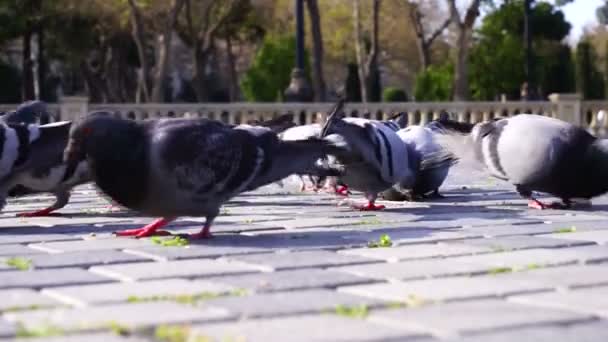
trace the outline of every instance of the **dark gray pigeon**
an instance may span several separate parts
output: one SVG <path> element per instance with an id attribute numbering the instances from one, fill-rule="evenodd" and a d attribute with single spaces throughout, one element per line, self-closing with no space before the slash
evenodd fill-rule
<path id="1" fill-rule="evenodd" d="M 28 125 L 32 129 L 37 129 L 36 138 L 31 141 L 26 148 L 21 147 L 26 150 L 22 163 L 18 163 L 0 183 L 0 188 L 5 196 L 6 189 L 10 189 L 9 195 L 16 196 L 45 192 L 52 192 L 57 200 L 48 208 L 31 212 L 20 213 L 16 216 L 27 217 L 57 215 L 54 211 L 64 207 L 69 201 L 71 189 L 76 186 L 91 181 L 85 161 L 81 163 L 68 174 L 67 166 L 63 161 L 63 152 L 67 144 L 71 122 L 64 121 L 45 125 Z"/>
<path id="2" fill-rule="evenodd" d="M 538 209 L 570 207 L 573 199 L 589 199 L 608 192 L 608 183 L 606 176 L 608 172 L 608 140 L 595 138 L 584 129 L 554 118 L 528 114 L 521 114 L 513 117 L 477 124 L 469 135 L 437 135 L 438 141 L 463 159 L 474 160 L 483 164 L 492 176 L 510 182 L 521 196 L 530 200 L 529 206 Z M 544 204 L 533 197 L 533 191 L 548 193 L 562 199 L 561 203 Z"/>
<path id="3" fill-rule="evenodd" d="M 266 129 L 248 127 L 234 128 L 220 122 L 206 119 L 175 119 L 136 121 L 115 118 L 103 111 L 91 114 L 72 128 L 64 157 L 71 170 L 84 160 L 88 161 L 94 181 L 101 190 L 121 205 L 148 215 L 163 217 L 142 228 L 120 232 L 116 235 L 142 237 L 158 234 L 156 230 L 180 216 L 203 216 L 207 219 L 202 230 L 191 238 L 210 238 L 210 228 L 219 211 L 222 204 L 238 194 L 272 183 L 294 173 L 334 176 L 339 174 L 338 170 L 317 166 L 316 161 L 329 153 L 341 154 L 341 150 L 326 141 L 319 139 L 286 142 L 279 140 L 276 134 Z"/>

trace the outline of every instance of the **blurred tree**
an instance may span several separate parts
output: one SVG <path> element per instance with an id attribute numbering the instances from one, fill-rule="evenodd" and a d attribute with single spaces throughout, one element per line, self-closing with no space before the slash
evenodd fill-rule
<path id="1" fill-rule="evenodd" d="M 450 62 L 442 65 L 431 65 L 425 70 L 423 70 L 417 75 L 414 90 L 414 96 L 416 101 L 448 101 L 452 97 L 454 72 L 454 67 Z"/>
<path id="2" fill-rule="evenodd" d="M 408 97 L 406 92 L 403 89 L 394 87 L 388 87 L 384 89 L 382 99 L 385 102 L 404 102 L 408 101 Z"/>
<path id="3" fill-rule="evenodd" d="M 584 99 L 602 99 L 604 96 L 604 84 L 603 77 L 594 64 L 594 60 L 596 59 L 596 54 L 592 45 L 587 40 L 582 40 L 577 44 L 576 53 L 576 67 L 577 91 L 582 94 Z"/>
<path id="4" fill-rule="evenodd" d="M 480 13 L 479 10 L 481 0 L 471 0 L 462 19 L 459 10 L 456 4 L 456 0 L 447 0 L 453 25 L 455 25 L 457 33 L 456 48 L 456 57 L 454 71 L 453 99 L 457 101 L 465 101 L 469 99 L 470 95 L 469 83 L 468 79 L 469 73 L 468 67 L 469 63 L 469 51 L 475 22 Z"/>
<path id="5" fill-rule="evenodd" d="M 323 70 L 323 57 L 324 51 L 322 29 L 318 1 L 316 0 L 306 0 L 307 7 L 309 16 L 312 35 L 313 67 L 312 79 L 315 97 L 315 101 L 320 101 L 322 102 L 326 100 L 326 88 Z"/>
<path id="6" fill-rule="evenodd" d="M 420 3 L 410 1 L 408 5 L 409 18 L 416 34 L 416 40 L 420 57 L 420 63 L 423 70 L 431 65 L 431 47 L 434 42 L 446 29 L 452 21 L 452 17 L 449 16 L 428 34 L 427 33 L 428 28 L 426 26 L 429 24 L 425 14 L 423 14 Z"/>
<path id="7" fill-rule="evenodd" d="M 502 94 L 506 94 L 510 98 L 519 98 L 521 86 L 525 79 L 524 70 L 525 58 L 522 38 L 524 30 L 523 13 L 523 0 L 514 0 L 502 5 L 484 18 L 481 26 L 477 32 L 477 43 L 471 48 L 470 66 L 471 91 L 474 98 L 480 100 L 495 100 Z M 566 21 L 562 12 L 549 3 L 539 2 L 532 8 L 531 19 L 533 28 L 532 37 L 535 54 L 535 78 L 542 93 L 547 94 L 554 91 L 572 91 L 573 83 L 572 63 L 568 46 L 561 42 L 569 34 L 570 24 Z"/>
<path id="8" fill-rule="evenodd" d="M 262 45 L 256 54 L 252 64 L 245 74 L 241 82 L 241 89 L 245 97 L 249 101 L 253 101 L 270 102 L 280 100 L 282 92 L 288 85 L 290 81 L 290 73 L 295 64 L 295 37 L 291 36 L 277 36 L 279 37 L 267 36 Z M 308 76 L 310 72 L 310 64 L 307 52 L 305 55 L 305 71 Z"/>
<path id="9" fill-rule="evenodd" d="M 202 0 L 198 1 L 190 0 L 186 0 L 185 11 L 183 18 L 178 23 L 176 28 L 179 35 L 184 42 L 192 49 L 193 75 L 192 85 L 197 97 L 198 102 L 206 102 L 209 98 L 209 85 L 207 84 L 206 71 L 210 57 L 215 50 L 215 40 L 222 29 L 231 23 L 237 23 L 245 21 L 251 10 L 251 4 L 250 0 Z"/>

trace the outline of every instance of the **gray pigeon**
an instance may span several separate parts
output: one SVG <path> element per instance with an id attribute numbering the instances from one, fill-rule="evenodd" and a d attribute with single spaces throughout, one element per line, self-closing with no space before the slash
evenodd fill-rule
<path id="1" fill-rule="evenodd" d="M 523 197 L 529 199 L 529 206 L 538 209 L 570 207 L 573 199 L 589 199 L 608 192 L 608 183 L 605 178 L 608 171 L 608 140 L 595 138 L 584 129 L 554 118 L 528 114 L 521 114 L 516 116 L 475 125 L 471 134 L 462 136 L 457 134 L 437 135 L 438 142 L 458 155 L 462 159 L 466 158 L 482 163 L 492 176 L 509 182 L 515 186 L 518 193 Z M 533 191 L 548 193 L 562 199 L 561 203 L 544 204 L 533 197 Z"/>
<path id="2" fill-rule="evenodd" d="M 435 134 L 431 129 L 422 126 L 412 125 L 398 131 L 397 134 L 406 145 L 408 153 L 408 157 L 409 165 L 415 174 L 415 180 L 412 189 L 407 194 L 403 194 L 392 188 L 382 193 L 382 198 L 389 200 L 415 200 L 419 198 L 431 197 L 442 198 L 438 190 L 447 177 L 450 167 L 456 162 L 456 158 L 446 158 L 445 163 L 434 168 L 423 171 L 419 171 L 420 162 L 428 156 L 436 153 L 440 153 L 445 149 L 435 141 Z"/>
<path id="3" fill-rule="evenodd" d="M 91 181 L 85 161 L 81 163 L 69 173 L 63 159 L 63 152 L 67 144 L 71 122 L 66 121 L 43 125 L 29 125 L 30 129 L 36 129 L 35 139 L 30 142 L 26 146 L 20 142 L 20 148 L 24 150 L 23 162 L 16 164 L 8 175 L 0 180 L 0 187 L 4 199 L 9 188 L 9 195 L 14 196 L 44 192 L 52 192 L 57 200 L 49 207 L 38 211 L 21 213 L 17 215 L 24 217 L 58 215 L 52 212 L 65 206 L 69 201 L 71 189 L 76 186 Z"/>
<path id="4" fill-rule="evenodd" d="M 121 205 L 148 215 L 164 217 L 140 229 L 117 232 L 118 236 L 132 236 L 143 237 L 161 233 L 155 231 L 180 216 L 203 216 L 207 219 L 202 230 L 191 238 L 210 238 L 210 228 L 219 211 L 222 204 L 238 194 L 272 183 L 294 173 L 335 176 L 340 174 L 338 170 L 317 166 L 316 161 L 329 153 L 340 154 L 340 149 L 321 139 L 312 139 L 288 142 L 279 140 L 276 134 L 268 130 L 247 127 L 233 128 L 220 122 L 206 119 L 173 119 L 133 121 L 116 118 L 105 112 L 96 112 L 88 116 L 72 128 L 64 157 L 68 164 L 68 170 L 75 168 L 83 159 L 88 161 L 94 181 L 101 190 Z"/>
<path id="5" fill-rule="evenodd" d="M 39 101 L 27 101 L 18 106 L 15 110 L 10 112 L 6 113 L 0 117 L 0 119 L 6 123 L 21 123 L 32 124 L 46 121 L 47 123 L 49 119 L 46 103 Z"/>
<path id="6" fill-rule="evenodd" d="M 380 210 L 385 206 L 375 204 L 379 192 L 386 190 L 394 186 L 401 188 L 411 188 L 414 180 L 414 174 L 408 166 L 408 155 L 406 147 L 393 128 L 380 121 L 358 118 L 341 118 L 341 110 L 344 100 L 340 100 L 335 111 L 329 116 L 325 125 L 323 126 L 321 136 L 347 149 L 349 153 L 337 157 L 338 162 L 344 165 L 344 173 L 340 178 L 348 187 L 364 192 L 365 196 L 368 201 L 366 205 L 353 207 L 362 210 Z"/>

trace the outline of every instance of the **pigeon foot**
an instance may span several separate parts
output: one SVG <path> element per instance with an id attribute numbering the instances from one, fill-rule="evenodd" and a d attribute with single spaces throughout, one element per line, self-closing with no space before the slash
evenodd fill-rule
<path id="1" fill-rule="evenodd" d="M 349 190 L 347 186 L 338 186 L 340 187 L 336 187 L 334 192 L 335 192 L 336 195 L 347 197 L 351 192 Z"/>
<path id="2" fill-rule="evenodd" d="M 203 228 L 199 233 L 191 234 L 187 237 L 192 240 L 209 239 L 213 237 L 213 236 L 210 231 L 210 228 L 211 224 L 206 224 Z"/>
<path id="3" fill-rule="evenodd" d="M 445 196 L 439 193 L 438 189 L 436 189 L 436 190 L 429 194 L 424 196 L 428 199 L 441 199 L 445 198 Z"/>
<path id="4" fill-rule="evenodd" d="M 175 219 L 173 218 L 161 218 L 141 228 L 135 229 L 125 230 L 112 233 L 117 236 L 133 236 L 137 238 L 147 237 L 154 236 L 162 236 L 173 235 L 167 231 L 158 231 L 158 229 L 166 225 Z"/>
<path id="5" fill-rule="evenodd" d="M 567 209 L 571 207 L 571 205 L 569 202 L 563 203 L 565 202 L 554 202 L 547 204 L 543 203 L 538 200 L 534 199 L 533 199 L 528 202 L 528 207 L 530 208 L 542 210 L 551 209 Z"/>
<path id="6" fill-rule="evenodd" d="M 31 212 L 27 212 L 19 213 L 15 216 L 20 217 L 39 217 L 58 216 L 62 216 L 62 214 L 60 213 L 55 213 L 51 212 L 55 209 L 50 208 L 46 208 L 41 210 Z"/>
<path id="7" fill-rule="evenodd" d="M 353 205 L 353 208 L 356 209 L 363 211 L 376 211 L 385 209 L 385 206 L 383 205 L 377 205 L 373 202 L 369 201 L 366 205 Z"/>

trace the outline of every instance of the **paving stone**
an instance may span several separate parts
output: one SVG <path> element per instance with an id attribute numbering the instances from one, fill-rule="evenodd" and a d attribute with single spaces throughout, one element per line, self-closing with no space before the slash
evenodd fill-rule
<path id="1" fill-rule="evenodd" d="M 388 248 L 356 248 L 337 251 L 341 254 L 360 256 L 394 262 L 403 260 L 453 256 L 492 252 L 491 248 L 483 246 L 472 246 L 464 244 L 439 242 L 440 243 L 430 243 L 395 246 Z"/>
<path id="2" fill-rule="evenodd" d="M 259 268 L 234 262 L 230 262 L 219 260 L 198 259 L 194 260 L 186 260 L 162 262 L 151 262 L 130 264 L 103 266 L 94 266 L 89 271 L 123 281 L 131 281 L 151 279 L 158 279 L 176 277 L 189 278 L 220 275 L 251 273 L 260 272 Z"/>
<path id="3" fill-rule="evenodd" d="M 41 233 L 33 234 L 16 234 L 12 235 L 8 234 L 3 234 L 1 229 L 0 232 L 0 245 L 9 244 L 19 244 L 34 243 L 38 244 L 47 243 L 53 241 L 77 241 L 81 240 L 80 238 L 64 234 L 53 234 L 50 228 L 48 234 Z"/>
<path id="4" fill-rule="evenodd" d="M 578 231 L 570 233 L 558 233 L 550 234 L 546 235 L 547 237 L 569 241 L 569 240 L 594 242 L 600 244 L 606 244 L 608 241 L 608 230 L 599 230 L 595 231 L 586 231 L 580 232 Z"/>
<path id="5" fill-rule="evenodd" d="M 84 342 L 82 341 L 91 342 L 145 342 L 150 340 L 142 337 L 130 336 L 121 336 L 114 333 L 88 333 L 86 334 L 75 334 L 59 336 L 55 337 L 33 338 L 28 338 L 27 341 L 36 342 Z"/>
<path id="6" fill-rule="evenodd" d="M 251 318 L 255 317 L 291 315 L 327 311 L 334 311 L 337 306 L 350 306 L 367 305 L 371 307 L 385 303 L 383 301 L 376 299 L 361 297 L 324 289 L 315 289 L 313 290 L 307 290 L 291 292 L 278 292 L 252 295 L 250 296 L 213 299 L 208 301 L 203 305 L 214 307 L 219 307 L 224 308 L 243 317 Z"/>
<path id="7" fill-rule="evenodd" d="M 195 308 L 191 306 L 168 302 L 153 302 L 149 303 L 136 303 L 109 305 L 104 306 L 70 309 L 41 310 L 26 312 L 5 314 L 4 318 L 10 322 L 20 323 L 25 329 L 33 329 L 51 326 L 59 328 L 63 330 L 72 331 L 106 328 L 113 324 L 118 324 L 132 329 L 161 324 L 213 321 L 229 318 L 230 314 L 225 310 L 217 308 Z"/>
<path id="8" fill-rule="evenodd" d="M 478 238 L 482 237 L 481 234 L 469 232 L 459 228 L 443 229 L 417 228 L 409 228 L 397 227 L 395 228 L 389 228 L 372 230 L 365 232 L 357 232 L 351 235 L 346 235 L 346 237 L 363 239 L 364 241 L 377 240 L 384 234 L 389 235 L 394 245 L 401 245 L 427 243 L 439 242 L 444 241 L 471 238 Z"/>
<path id="9" fill-rule="evenodd" d="M 317 269 L 300 269 L 275 272 L 210 278 L 210 281 L 232 285 L 236 287 L 248 289 L 257 292 L 280 291 L 315 288 L 334 288 L 338 286 L 369 283 L 375 281 L 370 278 L 361 277 L 341 272 L 336 272 Z"/>
<path id="10" fill-rule="evenodd" d="M 329 268 L 331 270 L 353 274 L 359 276 L 392 281 L 399 280 L 407 280 L 420 279 L 430 277 L 436 277 L 466 275 L 478 273 L 487 271 L 490 267 L 480 264 L 452 262 L 453 257 L 446 259 L 439 259 L 419 260 L 377 264 L 348 266 Z"/>
<path id="11" fill-rule="evenodd" d="M 44 270 L 22 271 L 8 271 L 0 272 L 0 289 L 17 288 L 38 288 L 55 286 L 76 285 L 111 282 L 112 280 L 106 277 L 94 274 L 78 268 L 63 268 L 61 269 Z"/>
<path id="12" fill-rule="evenodd" d="M 44 252 L 30 248 L 26 246 L 18 244 L 10 244 L 6 245 L 2 245 L 0 248 L 0 257 L 5 257 L 22 256 L 34 254 L 45 254 Z"/>
<path id="13" fill-rule="evenodd" d="M 601 342 L 608 341 L 608 321 L 591 321 L 589 322 L 583 322 L 575 324 L 561 325 L 548 325 L 519 328 L 515 330 L 504 330 L 476 335 L 452 340 L 446 340 L 446 342 L 511 342 L 515 341 L 526 342 L 553 342 L 557 341 L 564 342 Z"/>
<path id="14" fill-rule="evenodd" d="M 452 337 L 463 334 L 485 331 L 495 329 L 512 329 L 517 326 L 566 323 L 578 322 L 591 319 L 589 315 L 579 314 L 566 311 L 541 308 L 499 300 L 481 300 L 477 301 L 468 301 L 426 306 L 415 308 L 397 309 L 372 312 L 369 319 L 374 322 L 390 326 L 424 330 L 435 335 L 443 337 Z"/>
<path id="15" fill-rule="evenodd" d="M 200 280 L 192 281 L 181 279 L 163 279 L 163 280 L 123 283 L 125 282 L 116 283 L 82 286 L 70 286 L 44 289 L 42 293 L 61 301 L 74 306 L 81 307 L 102 303 L 114 303 L 125 302 L 132 298 L 143 300 L 147 298 L 158 296 L 171 296 L 184 295 L 211 294 L 224 295 L 237 288 L 229 285 Z"/>
<path id="16" fill-rule="evenodd" d="M 499 276 L 489 275 L 488 276 L 460 277 L 402 282 L 397 282 L 341 287 L 337 290 L 341 292 L 399 302 L 406 302 L 413 300 L 427 302 L 444 301 L 490 297 L 500 297 L 513 294 L 552 290 L 550 286 L 538 282 L 523 280 L 506 281 Z"/>
<path id="17" fill-rule="evenodd" d="M 362 246 L 366 244 L 368 239 L 364 236 L 353 234 L 353 231 L 329 230 L 325 230 L 315 231 L 311 228 L 303 230 L 294 231 L 287 230 L 284 232 L 272 232 L 265 234 L 258 232 L 252 233 L 251 239 L 246 240 L 247 245 L 259 247 L 274 250 L 284 249 L 299 250 L 328 249 L 344 248 L 352 246 Z"/>
<path id="18" fill-rule="evenodd" d="M 8 322 L 4 320 L 4 319 L 0 317 L 0 338 L 4 338 L 13 337 L 15 336 L 17 330 L 17 326 L 13 323 Z"/>
<path id="19" fill-rule="evenodd" d="M 274 318 L 243 321 L 235 323 L 217 323 L 192 327 L 192 336 L 197 336 L 202 339 L 206 338 L 215 341 L 277 342 L 281 341 L 300 342 L 323 342 L 370 341 L 409 341 L 413 339 L 420 342 L 421 333 L 401 328 L 387 327 L 362 320 L 342 317 L 329 314 L 321 315 L 306 315 L 294 317 Z"/>
<path id="20" fill-rule="evenodd" d="M 3 312 L 32 309 L 40 307 L 58 306 L 60 303 L 47 296 L 42 295 L 35 291 L 28 289 L 11 289 L 9 290 L 0 290 L 0 298 L 3 298 L 0 302 L 0 312 Z"/>
<path id="21" fill-rule="evenodd" d="M 234 260 L 264 268 L 269 271 L 313 267 L 324 267 L 346 265 L 370 263 L 375 261 L 368 258 L 357 256 L 342 255 L 335 252 L 319 250 L 313 251 L 280 252 L 269 254 L 259 254 L 227 257 L 228 260 Z"/>
<path id="22" fill-rule="evenodd" d="M 188 246 L 170 248 L 154 245 L 147 245 L 123 250 L 128 253 L 165 261 L 170 260 L 175 260 L 199 258 L 217 258 L 222 256 L 243 254 L 260 253 L 268 253 L 272 251 L 267 248 L 259 247 L 249 241 L 250 237 L 239 235 L 215 235 L 213 239 L 209 241 L 192 241 Z"/>
<path id="23" fill-rule="evenodd" d="M 33 244 L 29 245 L 32 248 L 52 253 L 69 252 L 81 251 L 94 252 L 101 250 L 118 249 L 150 246 L 154 243 L 148 240 L 150 239 L 139 239 L 123 238 L 110 237 L 106 238 L 93 238 L 85 240 L 68 241 Z"/>
<path id="24" fill-rule="evenodd" d="M 555 248 L 575 246 L 594 244 L 592 242 L 586 241 L 579 241 L 574 239 L 570 240 L 557 239 L 549 237 L 529 236 L 508 236 L 506 237 L 500 237 L 464 240 L 452 242 L 454 245 L 458 244 L 487 247 L 493 251 L 515 250 L 537 248 Z"/>
<path id="25" fill-rule="evenodd" d="M 538 249 L 524 250 L 468 256 L 450 258 L 455 262 L 461 262 L 469 264 L 481 264 L 490 267 L 507 267 L 520 268 L 524 269 L 530 266 L 539 266 L 560 265 L 579 262 L 600 262 L 608 259 L 608 248 L 601 246 L 593 245 L 595 246 L 585 246 L 565 248 L 561 249 L 557 252 L 553 249 Z"/>
<path id="26" fill-rule="evenodd" d="M 510 297 L 509 300 L 515 302 L 538 306 L 569 310 L 575 312 L 593 314 L 608 318 L 608 287 L 597 287 L 593 288 L 578 289 L 570 291 L 560 292 L 543 293 Z"/>
<path id="27" fill-rule="evenodd" d="M 100 250 L 93 252 L 84 252 L 86 251 L 38 255 L 27 256 L 27 259 L 31 261 L 32 269 L 38 269 L 57 268 L 66 267 L 89 267 L 95 265 L 97 265 L 138 262 L 145 261 L 149 261 L 152 259 L 112 250 Z"/>
<path id="28" fill-rule="evenodd" d="M 515 281 L 531 281 L 544 284 L 553 288 L 564 288 L 573 287 L 571 288 L 590 286 L 608 285 L 608 264 L 594 264 L 590 265 L 578 265 L 531 269 L 523 271 L 496 275 L 506 282 Z"/>

